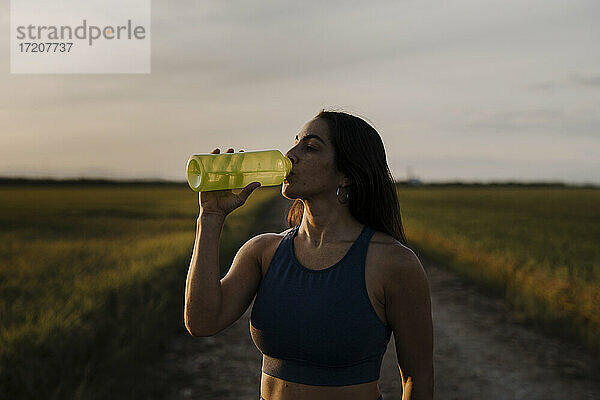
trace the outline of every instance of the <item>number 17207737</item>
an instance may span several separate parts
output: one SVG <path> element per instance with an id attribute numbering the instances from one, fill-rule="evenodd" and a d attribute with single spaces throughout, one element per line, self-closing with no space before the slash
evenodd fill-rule
<path id="1" fill-rule="evenodd" d="M 61 42 L 24 42 L 19 44 L 19 48 L 22 53 L 42 53 L 59 52 L 63 53 L 66 52 L 70 52 L 73 42 L 67 42 L 63 43 Z"/>

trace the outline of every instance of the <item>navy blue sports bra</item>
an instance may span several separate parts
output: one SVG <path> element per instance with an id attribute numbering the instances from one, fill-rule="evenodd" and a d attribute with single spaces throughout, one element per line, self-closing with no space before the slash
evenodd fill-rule
<path id="1" fill-rule="evenodd" d="M 261 282 L 252 309 L 250 323 L 250 332 L 255 345 L 263 353 L 262 372 L 284 380 L 310 385 L 329 386 L 346 386 L 379 380 L 381 362 L 391 335 L 391 328 L 378 317 L 368 297 L 365 281 L 365 260 L 369 242 L 375 230 L 365 225 L 360 235 L 340 261 L 330 267 L 319 270 L 309 269 L 300 264 L 294 253 L 293 240 L 300 226 L 289 229 L 279 244 L 264 278 Z"/>

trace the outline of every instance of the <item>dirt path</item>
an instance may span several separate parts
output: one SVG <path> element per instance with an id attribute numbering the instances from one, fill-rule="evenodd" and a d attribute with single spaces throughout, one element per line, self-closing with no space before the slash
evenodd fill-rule
<path id="1" fill-rule="evenodd" d="M 425 263 L 431 286 L 435 339 L 436 399 L 525 399 L 529 400 L 546 399 L 600 399 L 600 365 L 581 348 L 541 334 L 515 322 L 504 302 L 484 295 L 474 286 L 463 282 L 454 275 L 429 263 Z"/>
<path id="2" fill-rule="evenodd" d="M 473 286 L 462 282 L 452 274 L 423 260 L 430 280 L 434 323 L 436 399 L 529 399 L 600 399 L 600 368 L 598 363 L 581 348 L 544 336 L 514 322 L 504 302 L 484 296 Z M 163 368 L 168 375 L 177 377 L 170 400 L 181 399 L 223 400 L 246 399 L 259 399 L 261 355 L 252 342 L 249 332 L 250 307 L 238 321 L 217 335 L 206 338 L 194 338 L 183 332 L 173 340 L 158 368 Z M 379 386 L 385 400 L 401 400 L 401 390 L 396 361 L 394 340 L 392 336 L 383 362 Z M 282 211 L 288 203 L 283 202 L 274 208 L 274 230 L 281 226 Z"/>

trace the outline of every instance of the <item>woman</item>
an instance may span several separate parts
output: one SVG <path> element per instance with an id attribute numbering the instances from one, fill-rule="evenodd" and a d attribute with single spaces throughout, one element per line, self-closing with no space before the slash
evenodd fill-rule
<path id="1" fill-rule="evenodd" d="M 204 192 L 199 195 L 200 211 L 194 248 L 186 283 L 185 321 L 188 331 L 195 336 L 214 335 L 232 324 L 245 312 L 254 298 L 250 327 L 252 338 L 263 355 L 261 382 L 261 398 L 287 400 L 381 400 L 378 383 L 381 360 L 393 331 L 397 350 L 398 365 L 403 387 L 403 399 L 433 399 L 433 341 L 429 284 L 422 266 L 414 252 L 406 246 L 395 188 L 386 161 L 384 146 L 378 132 L 362 119 L 345 113 L 322 111 L 307 123 L 295 138 L 295 144 L 286 154 L 292 161 L 292 172 L 283 183 L 282 195 L 295 200 L 288 214 L 289 229 L 280 233 L 266 233 L 253 237 L 239 249 L 226 276 L 219 281 L 218 257 L 219 237 L 226 215 L 243 204 L 259 183 L 251 183 L 237 195 L 230 191 Z"/>

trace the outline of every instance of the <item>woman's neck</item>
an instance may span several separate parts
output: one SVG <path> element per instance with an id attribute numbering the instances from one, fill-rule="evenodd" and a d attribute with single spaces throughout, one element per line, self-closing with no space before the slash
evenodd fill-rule
<path id="1" fill-rule="evenodd" d="M 314 247 L 319 247 L 323 244 L 350 240 L 354 240 L 357 234 L 362 228 L 362 224 L 351 215 L 348 207 L 337 204 L 321 204 L 305 200 L 302 220 L 299 229 L 299 234 L 306 237 Z"/>

